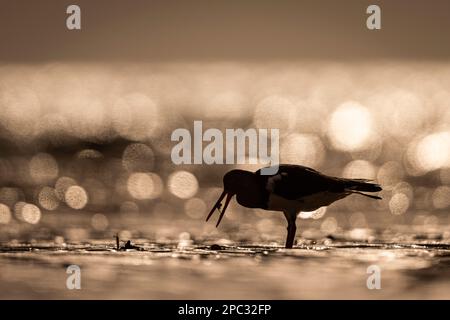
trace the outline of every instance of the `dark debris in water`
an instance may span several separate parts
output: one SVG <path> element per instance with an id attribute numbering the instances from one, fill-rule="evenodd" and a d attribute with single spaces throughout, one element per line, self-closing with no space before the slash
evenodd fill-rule
<path id="1" fill-rule="evenodd" d="M 125 244 L 126 245 L 120 246 L 120 239 L 118 235 L 115 236 L 116 240 L 116 249 L 117 251 L 136 250 L 141 251 L 145 251 L 145 249 L 141 247 L 134 245 L 131 242 L 131 240 L 127 240 Z"/>
<path id="2" fill-rule="evenodd" d="M 217 244 L 214 244 L 210 246 L 210 250 L 218 251 L 223 249 L 222 246 L 221 246 Z"/>

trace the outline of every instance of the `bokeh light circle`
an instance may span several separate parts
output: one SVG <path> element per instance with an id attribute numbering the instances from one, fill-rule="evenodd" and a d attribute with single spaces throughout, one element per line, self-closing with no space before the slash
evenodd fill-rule
<path id="1" fill-rule="evenodd" d="M 94 229 L 98 231 L 102 231 L 106 230 L 109 224 L 109 222 L 107 218 L 104 214 L 98 213 L 96 214 L 94 214 L 91 219 L 91 224 Z"/>
<path id="2" fill-rule="evenodd" d="M 392 196 L 392 197 L 389 202 L 389 208 L 392 214 L 395 215 L 401 215 L 405 213 L 408 209 L 410 205 L 410 201 L 407 195 L 406 195 L 402 193 L 397 193 Z"/>
<path id="3" fill-rule="evenodd" d="M 0 203 L 0 224 L 8 224 L 11 220 L 11 213 L 10 208 L 6 205 L 2 203 Z"/>
<path id="4" fill-rule="evenodd" d="M 153 173 L 148 173 L 138 172 L 130 175 L 127 181 L 127 189 L 130 195 L 134 198 L 139 200 L 152 199 L 158 198 L 161 194 L 163 190 L 163 184 L 161 178 L 157 175 Z"/>
<path id="5" fill-rule="evenodd" d="M 402 166 L 399 162 L 393 161 L 388 161 L 383 164 L 379 169 L 377 175 L 377 182 L 382 185 L 383 189 L 390 190 L 397 184 L 401 182 L 404 175 L 404 171 Z"/>
<path id="6" fill-rule="evenodd" d="M 0 188 L 0 202 L 5 204 L 12 208 L 16 202 L 17 203 L 19 201 L 20 195 L 19 189 L 10 187 L 2 187 L 4 188 Z"/>
<path id="7" fill-rule="evenodd" d="M 413 155 L 416 159 L 413 163 L 417 163 L 419 170 L 426 172 L 438 169 L 444 167 L 450 166 L 450 132 L 442 132 L 428 135 L 419 141 L 415 149 L 415 154 Z"/>
<path id="8" fill-rule="evenodd" d="M 58 165 L 55 159 L 52 155 L 45 153 L 39 153 L 32 157 L 29 164 L 29 170 L 31 178 L 33 179 L 35 183 L 41 184 L 45 183 L 54 179 L 58 176 Z"/>
<path id="9" fill-rule="evenodd" d="M 432 199 L 433 205 L 436 209 L 444 209 L 450 206 L 450 187 L 448 186 L 438 186 L 434 191 L 432 195 Z"/>
<path id="10" fill-rule="evenodd" d="M 74 186 L 70 186 L 65 193 L 65 201 L 68 206 L 72 208 L 77 210 L 82 209 L 87 205 L 88 201 L 88 197 L 87 193 L 83 187 L 76 185 Z"/>
<path id="11" fill-rule="evenodd" d="M 68 177 L 61 177 L 59 178 L 58 178 L 55 184 L 55 191 L 57 196 L 59 200 L 64 201 L 66 192 L 69 187 L 77 185 L 77 183 L 75 179 Z"/>
<path id="12" fill-rule="evenodd" d="M 51 211 L 57 209 L 59 205 L 59 200 L 56 193 L 55 189 L 47 186 L 41 189 L 38 195 L 38 201 L 40 206 L 45 209 Z"/>
<path id="13" fill-rule="evenodd" d="M 26 222 L 32 224 L 38 224 L 41 218 L 41 212 L 39 208 L 35 205 L 34 204 L 26 203 L 21 208 L 21 213 L 22 219 Z"/>
<path id="14" fill-rule="evenodd" d="M 134 143 L 127 146 L 123 152 L 122 161 L 124 168 L 130 172 L 144 172 L 153 170 L 154 160 L 154 153 L 150 147 L 142 143 Z"/>
<path id="15" fill-rule="evenodd" d="M 191 173 L 187 171 L 177 171 L 173 173 L 168 177 L 168 188 L 171 193 L 177 197 L 183 199 L 187 199 L 193 197 L 197 193 L 198 189 L 198 182 L 196 177 Z"/>
<path id="16" fill-rule="evenodd" d="M 321 140 L 318 136 L 311 134 L 295 134 L 291 134 L 284 138 L 280 148 L 280 157 L 282 163 L 293 164 L 298 164 L 310 167 L 319 167 L 323 162 L 325 154 L 325 148 Z"/>
<path id="17" fill-rule="evenodd" d="M 374 123 L 370 111 L 359 103 L 350 101 L 342 104 L 333 112 L 329 120 L 327 131 L 327 134 L 332 146 L 337 150 L 348 151 L 355 151 L 367 148 L 370 141 L 373 137 L 374 131 Z"/>

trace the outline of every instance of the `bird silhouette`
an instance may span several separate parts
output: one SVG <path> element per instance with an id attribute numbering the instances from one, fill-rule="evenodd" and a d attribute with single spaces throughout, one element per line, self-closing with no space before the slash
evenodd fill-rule
<path id="1" fill-rule="evenodd" d="M 321 207 L 329 205 L 352 194 L 362 195 L 374 199 L 382 199 L 378 196 L 372 195 L 363 192 L 377 192 L 382 190 L 381 186 L 366 179 L 350 179 L 328 176 L 308 167 L 297 165 L 279 165 L 277 173 L 270 175 L 261 175 L 261 168 L 255 172 L 240 170 L 231 170 L 225 174 L 223 180 L 224 190 L 205 220 L 208 221 L 216 209 L 221 213 L 215 227 L 218 227 L 233 196 L 236 195 L 236 199 L 239 204 L 248 208 L 257 208 L 266 210 L 283 212 L 288 224 L 285 248 L 292 248 L 295 239 L 296 229 L 296 219 L 299 212 L 304 211 L 314 211 Z M 222 202 L 226 195 L 225 202 L 222 209 Z"/>

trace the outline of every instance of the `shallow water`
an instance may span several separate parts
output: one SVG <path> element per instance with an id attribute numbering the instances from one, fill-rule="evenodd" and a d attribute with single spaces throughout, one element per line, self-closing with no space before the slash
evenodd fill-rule
<path id="1" fill-rule="evenodd" d="M 450 299 L 450 243 L 440 240 L 395 241 L 382 241 L 362 242 L 333 239 L 329 237 L 321 240 L 300 240 L 295 249 L 287 250 L 278 245 L 265 245 L 258 243 L 239 245 L 214 245 L 210 242 L 199 243 L 191 241 L 154 242 L 143 239 L 135 240 L 136 249 L 118 251 L 113 240 L 91 240 L 84 243 L 69 244 L 35 240 L 33 244 L 11 241 L 0 246 L 0 299 L 11 299 L 207 299 L 376 299 Z M 81 267 L 81 290 L 70 290 L 66 288 L 66 267 L 73 264 Z M 372 265 L 380 266 L 381 273 L 381 289 L 368 290 L 366 282 L 369 275 L 366 269 Z"/>

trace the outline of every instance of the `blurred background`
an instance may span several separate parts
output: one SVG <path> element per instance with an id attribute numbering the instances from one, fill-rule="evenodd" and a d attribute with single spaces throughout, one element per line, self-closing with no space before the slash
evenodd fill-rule
<path id="1" fill-rule="evenodd" d="M 0 268 L 0 298 L 113 298 L 191 298 L 277 299 L 354 298 L 449 298 L 450 186 L 450 82 L 449 1 L 344 1 L 201 0 L 179 1 L 61 0 L 0 0 Z M 174 129 L 185 128 L 192 132 L 194 120 L 203 120 L 203 129 L 276 128 L 280 130 L 280 162 L 310 166 L 329 175 L 373 179 L 383 186 L 381 202 L 353 195 L 326 208 L 298 214 L 297 250 L 281 250 L 286 234 L 286 221 L 280 213 L 246 209 L 232 202 L 219 228 L 204 219 L 221 192 L 223 174 L 234 167 L 256 170 L 259 165 L 174 165 L 169 154 L 176 143 L 169 140 Z M 83 290 L 66 290 L 66 269 L 69 264 L 81 265 Z M 373 31 L 366 29 L 366 9 L 371 3 L 381 6 L 382 29 Z M 75 3 L 81 7 L 81 30 L 66 29 L 66 6 Z M 382 290 L 368 290 L 366 268 L 374 263 L 382 268 Z M 138 250 L 116 251 L 115 234 L 138 245 Z"/>
<path id="2" fill-rule="evenodd" d="M 2 116 L 0 122 L 1 151 L 0 166 L 0 218 L 2 239 L 57 236 L 79 240 L 108 235 L 125 229 L 135 237 L 176 237 L 171 227 L 192 225 L 188 232 L 204 237 L 214 237 L 228 229 L 239 237 L 255 232 L 261 237 L 283 236 L 285 228 L 275 228 L 281 215 L 244 209 L 233 203 L 225 224 L 218 230 L 203 220 L 221 191 L 223 174 L 234 167 L 229 165 L 174 165 L 169 154 L 176 142 L 170 141 L 171 132 L 177 128 L 193 129 L 193 120 L 203 120 L 203 128 L 280 128 L 280 162 L 307 165 L 331 175 L 377 180 L 383 187 L 382 201 L 372 201 L 355 195 L 318 212 L 299 214 L 307 220 L 301 224 L 330 234 L 341 228 L 388 228 L 393 224 L 405 224 L 418 227 L 448 226 L 450 201 L 450 65 L 443 63 L 380 63 L 375 66 L 365 63 L 352 64 L 308 62 L 255 65 L 232 63 L 133 65 L 112 66 L 85 64 L 5 65 L 0 74 Z M 150 223 L 154 219 L 163 221 L 165 228 L 157 228 Z M 259 165 L 239 165 L 243 169 L 256 170 Z M 143 220 L 134 225 L 128 224 L 136 220 Z"/>
<path id="3" fill-rule="evenodd" d="M 233 203 L 220 230 L 203 221 L 220 192 L 223 174 L 234 167 L 225 165 L 174 165 L 170 160 L 172 130 L 179 128 L 192 129 L 194 120 L 203 120 L 203 128 L 280 128 L 280 162 L 307 165 L 330 175 L 374 179 L 383 186 L 382 201 L 371 201 L 355 195 L 317 212 L 301 214 L 300 234 L 310 239 L 353 229 L 352 237 L 366 239 L 373 237 L 373 229 L 389 233 L 391 226 L 406 226 L 420 237 L 448 238 L 450 195 L 450 70 L 448 41 L 441 41 L 441 29 L 449 26 L 448 19 L 439 19 L 449 5 L 444 1 L 434 2 L 432 8 L 424 3 L 404 1 L 382 2 L 382 31 L 368 31 L 365 26 L 367 2 L 354 0 L 341 7 L 330 1 L 287 1 L 278 6 L 271 1 L 241 3 L 216 1 L 206 5 L 202 0 L 181 4 L 175 1 L 136 1 L 132 7 L 117 1 L 79 1 L 82 14 L 82 30 L 70 31 L 65 28 L 65 1 L 7 2 L 0 16 L 0 33 L 7 41 L 0 51 L 0 240 L 56 239 L 61 242 L 111 237 L 118 232 L 122 238 L 176 239 L 180 238 L 236 240 L 281 241 L 285 233 L 282 215 L 241 208 Z M 260 166 L 240 165 L 252 171 Z"/>

